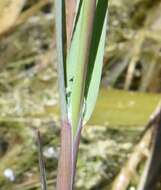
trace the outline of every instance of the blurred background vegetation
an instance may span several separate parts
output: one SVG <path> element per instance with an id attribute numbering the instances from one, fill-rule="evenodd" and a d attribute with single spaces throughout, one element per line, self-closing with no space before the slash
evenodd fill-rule
<path id="1" fill-rule="evenodd" d="M 0 111 L 0 190 L 36 190 L 40 188 L 37 149 L 37 145 L 35 135 L 35 131 L 38 127 L 42 134 L 44 153 L 46 164 L 49 189 L 53 189 L 55 182 L 59 145 L 59 121 L 57 80 L 55 38 L 54 17 L 54 0 L 0 0 Z M 109 190 L 111 182 L 118 173 L 121 167 L 126 161 L 134 145 L 138 139 L 139 134 L 161 97 L 160 93 L 161 87 L 161 0 L 110 0 L 109 4 L 108 37 L 106 46 L 100 94 L 95 111 L 91 120 L 83 132 L 80 148 L 80 157 L 78 163 L 78 170 L 76 184 L 76 189 L 81 190 Z M 137 177 L 132 182 L 129 189 L 134 189 L 138 181 Z"/>

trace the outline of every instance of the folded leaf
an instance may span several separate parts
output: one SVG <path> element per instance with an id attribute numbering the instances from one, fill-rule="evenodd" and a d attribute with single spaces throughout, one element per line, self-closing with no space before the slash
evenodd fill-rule
<path id="1" fill-rule="evenodd" d="M 72 123 L 73 135 L 75 135 L 82 115 L 84 103 L 84 93 L 86 74 L 88 61 L 89 59 L 89 49 L 91 44 L 91 40 L 93 28 L 93 24 L 95 13 L 96 4 L 96 0 L 94 1 L 83 1 L 80 8 L 80 12 L 77 22 L 76 20 L 76 25 L 71 44 L 71 48 L 69 53 L 69 57 L 67 61 L 67 85 L 68 89 L 67 89 L 69 105 L 69 110 L 71 122 Z"/>
<path id="2" fill-rule="evenodd" d="M 106 0 L 98 0 L 97 2 L 97 6 L 93 32 L 92 41 L 90 49 L 90 56 L 88 66 L 86 82 L 85 95 L 85 100 L 86 106 L 84 120 L 84 124 L 88 121 L 92 113 L 95 106 L 96 101 L 98 94 L 101 77 L 102 72 L 103 60 L 104 51 L 107 25 L 107 11 L 108 1 Z"/>
<path id="3" fill-rule="evenodd" d="M 65 7 L 65 0 L 56 0 L 55 3 L 56 17 L 55 15 L 56 21 L 56 42 L 57 46 L 58 62 L 58 68 L 59 86 L 60 96 L 61 112 L 62 120 L 66 120 L 67 116 L 66 96 L 66 87 L 65 89 L 66 83 L 66 26 Z"/>

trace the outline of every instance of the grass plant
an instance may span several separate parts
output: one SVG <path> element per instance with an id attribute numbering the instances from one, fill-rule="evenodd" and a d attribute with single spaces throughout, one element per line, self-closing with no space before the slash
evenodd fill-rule
<path id="1" fill-rule="evenodd" d="M 105 43 L 107 20 L 107 14 L 108 0 L 94 0 L 90 1 L 84 0 L 79 1 L 69 0 L 56 0 L 55 4 L 56 10 L 56 35 L 57 43 L 58 65 L 61 113 L 61 147 L 58 170 L 57 185 L 56 190 L 73 190 L 74 180 L 76 169 L 76 164 L 79 144 L 82 128 L 89 119 L 94 108 L 98 93 L 102 70 Z M 71 7 L 71 13 L 69 10 Z"/>

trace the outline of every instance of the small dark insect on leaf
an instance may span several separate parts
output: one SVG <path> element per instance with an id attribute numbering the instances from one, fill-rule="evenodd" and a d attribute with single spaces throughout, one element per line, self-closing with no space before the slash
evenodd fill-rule
<path id="1" fill-rule="evenodd" d="M 70 81 L 71 82 L 73 82 L 74 78 L 75 77 L 70 78 L 69 82 Z"/>
<path id="2" fill-rule="evenodd" d="M 43 190 L 47 190 L 47 185 L 46 180 L 47 182 L 46 178 L 45 165 L 43 157 L 43 153 L 42 148 L 41 137 L 39 129 L 37 132 L 37 141 L 38 145 L 39 159 L 39 164 L 41 179 L 41 189 Z"/>

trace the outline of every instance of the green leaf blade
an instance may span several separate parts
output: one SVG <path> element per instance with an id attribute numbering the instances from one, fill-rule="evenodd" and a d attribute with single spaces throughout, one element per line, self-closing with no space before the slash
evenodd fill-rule
<path id="1" fill-rule="evenodd" d="M 81 7 L 80 15 L 79 16 L 73 37 L 72 43 L 71 44 L 70 55 L 68 61 L 67 76 L 68 80 L 67 85 L 70 89 L 69 91 L 71 92 L 71 97 L 69 101 L 70 103 L 70 109 L 71 119 L 73 130 L 73 134 L 75 137 L 79 124 L 80 120 L 82 116 L 82 112 L 84 103 L 84 94 L 85 82 L 87 67 L 89 56 L 89 49 L 91 42 L 91 35 L 93 28 L 93 23 L 95 12 L 96 5 L 96 1 L 83 1 Z M 71 81 L 72 78 L 72 83 Z"/>
<path id="2" fill-rule="evenodd" d="M 67 119 L 67 115 L 66 90 L 65 85 L 66 87 L 66 24 L 65 19 L 66 21 L 65 12 L 65 0 L 57 0 L 55 1 L 56 23 L 56 42 L 57 46 L 58 64 L 58 72 L 59 88 L 61 112 L 62 120 L 66 120 Z"/>
<path id="3" fill-rule="evenodd" d="M 103 63 L 103 59 L 105 44 L 107 25 L 107 13 L 108 1 L 106 0 L 98 0 L 97 2 L 97 6 L 95 20 L 93 33 L 93 37 L 92 39 L 90 56 L 88 66 L 87 76 L 86 81 L 85 96 L 86 102 L 86 106 L 84 118 L 84 125 L 88 121 L 94 109 L 96 102 L 99 90 L 100 83 L 102 71 Z"/>

